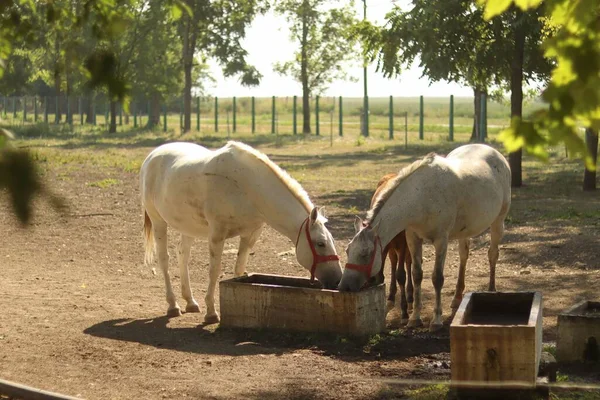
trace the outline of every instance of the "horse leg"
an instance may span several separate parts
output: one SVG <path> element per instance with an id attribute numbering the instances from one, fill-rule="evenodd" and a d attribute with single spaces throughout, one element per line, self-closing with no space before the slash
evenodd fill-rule
<path id="1" fill-rule="evenodd" d="M 214 298 L 217 281 L 219 277 L 221 269 L 221 261 L 225 238 L 222 236 L 211 233 L 209 236 L 209 252 L 210 256 L 209 269 L 209 283 L 205 299 L 207 310 L 204 320 L 205 324 L 211 324 L 219 322 L 219 317 L 216 311 Z"/>
<path id="2" fill-rule="evenodd" d="M 462 300 L 465 287 L 465 276 L 466 266 L 469 255 L 470 238 L 464 239 L 459 239 L 459 244 L 458 249 L 459 251 L 460 263 L 455 293 L 451 306 L 454 313 L 457 310 Z"/>
<path id="3" fill-rule="evenodd" d="M 181 239 L 178 250 L 178 259 L 180 271 L 182 296 L 187 301 L 186 312 L 200 312 L 198 303 L 196 301 L 193 297 L 189 277 L 189 270 L 188 266 L 191 248 L 193 242 L 193 238 L 185 235 L 181 235 Z"/>
<path id="4" fill-rule="evenodd" d="M 490 228 L 490 247 L 488 251 L 488 255 L 490 266 L 489 291 L 496 291 L 495 284 L 495 274 L 496 266 L 499 256 L 499 244 L 503 236 L 504 230 L 504 215 L 494 221 Z"/>
<path id="5" fill-rule="evenodd" d="M 168 303 L 167 317 L 176 317 L 181 315 L 181 312 L 171 285 L 170 275 L 168 269 L 169 258 L 167 246 L 167 225 L 162 221 L 158 222 L 156 221 L 152 221 L 152 225 L 154 233 L 158 263 L 163 273 L 166 290 L 166 299 Z"/>
<path id="6" fill-rule="evenodd" d="M 235 267 L 234 274 L 237 277 L 242 275 L 246 272 L 246 268 L 250 252 L 253 247 L 258 239 L 262 231 L 263 225 L 262 225 L 250 234 L 246 236 L 241 236 L 239 246 L 237 258 Z"/>
<path id="7" fill-rule="evenodd" d="M 412 278 L 414 286 L 414 307 L 408 322 L 407 327 L 419 327 L 423 325 L 420 315 L 422 306 L 421 295 L 421 284 L 423 276 L 422 267 L 422 240 L 413 234 L 407 234 L 407 239 L 408 247 L 411 253 L 412 261 Z"/>
<path id="8" fill-rule="evenodd" d="M 390 248 L 388 253 L 388 257 L 390 261 L 391 267 L 391 271 L 390 290 L 387 303 L 387 310 L 389 311 L 393 309 L 397 292 L 397 286 L 396 281 L 397 273 L 398 257 L 394 248 Z"/>
<path id="9" fill-rule="evenodd" d="M 430 326 L 430 332 L 434 332 L 439 330 L 443 327 L 442 310 L 442 302 L 441 293 L 444 282 L 444 266 L 446 257 L 448 241 L 447 237 L 443 237 L 434 241 L 436 256 L 434 268 L 432 276 L 432 281 L 435 291 L 435 299 L 434 314 Z"/>
<path id="10" fill-rule="evenodd" d="M 408 306 L 406 296 L 406 280 L 407 274 L 406 274 L 404 258 L 404 253 L 401 249 L 398 253 L 397 259 L 399 260 L 398 264 L 397 273 L 397 281 L 400 288 L 400 297 L 401 319 L 401 324 L 407 324 L 409 316 L 408 311 Z"/>

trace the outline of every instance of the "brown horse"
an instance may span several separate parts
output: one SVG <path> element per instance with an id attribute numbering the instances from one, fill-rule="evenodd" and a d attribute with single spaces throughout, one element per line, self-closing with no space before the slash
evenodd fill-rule
<path id="1" fill-rule="evenodd" d="M 409 317 L 408 312 L 412 310 L 413 300 L 413 287 L 411 269 L 412 261 L 410 251 L 407 245 L 405 231 L 401 231 L 384 249 L 384 259 L 386 253 L 389 258 L 391 265 L 391 277 L 390 290 L 388 298 L 388 309 L 393 308 L 397 291 L 397 286 L 396 281 L 400 285 L 401 299 L 401 323 L 406 323 Z M 378 183 L 377 188 L 371 200 L 371 208 L 377 198 L 379 193 L 384 190 L 388 182 L 397 176 L 397 173 L 391 173 L 382 177 Z M 378 281 L 384 282 L 383 267 L 379 274 Z"/>

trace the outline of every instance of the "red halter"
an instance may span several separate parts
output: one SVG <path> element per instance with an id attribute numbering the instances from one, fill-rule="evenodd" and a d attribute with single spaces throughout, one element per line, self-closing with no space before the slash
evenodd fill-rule
<path id="1" fill-rule="evenodd" d="M 320 263 L 331 261 L 339 261 L 339 255 L 325 255 L 327 256 L 317 254 L 316 250 L 310 236 L 308 220 L 309 220 L 310 216 L 301 224 L 296 241 L 296 250 L 297 248 L 301 232 L 304 225 L 306 224 L 305 232 L 308 243 L 313 256 L 313 262 L 310 270 L 311 274 L 311 283 L 314 282 L 316 266 Z"/>
<path id="2" fill-rule="evenodd" d="M 345 266 L 346 269 L 355 270 L 365 274 L 368 281 L 371 277 L 371 273 L 377 250 L 377 246 L 378 244 L 383 258 L 383 251 L 380 239 L 378 235 L 376 235 L 374 241 L 374 250 L 368 264 L 355 264 L 347 263 Z"/>

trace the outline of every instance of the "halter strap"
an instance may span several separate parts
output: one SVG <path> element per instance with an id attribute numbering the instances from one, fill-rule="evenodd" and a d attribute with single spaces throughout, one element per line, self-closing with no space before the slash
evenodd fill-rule
<path id="1" fill-rule="evenodd" d="M 339 261 L 339 255 L 319 255 L 316 250 L 310 236 L 309 229 L 309 224 L 308 222 L 310 217 L 309 215 L 302 223 L 298 232 L 295 248 L 297 249 L 300 236 L 303 227 L 305 226 L 305 232 L 309 247 L 312 253 L 313 258 L 313 262 L 310 269 L 311 274 L 311 278 L 310 283 L 314 282 L 316 268 L 319 263 L 327 262 L 332 261 Z"/>
<path id="2" fill-rule="evenodd" d="M 370 260 L 368 264 L 357 264 L 347 263 L 345 266 L 346 269 L 355 270 L 360 272 L 366 275 L 367 280 L 371 279 L 371 274 L 373 265 L 377 251 L 377 245 L 379 246 L 380 252 L 383 259 L 383 250 L 380 239 L 378 235 L 376 235 L 374 241 L 374 250 L 371 256 Z"/>

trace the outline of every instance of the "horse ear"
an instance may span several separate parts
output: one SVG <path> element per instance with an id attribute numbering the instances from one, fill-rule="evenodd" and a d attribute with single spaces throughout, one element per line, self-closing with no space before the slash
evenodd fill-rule
<path id="1" fill-rule="evenodd" d="M 319 211 L 318 207 L 315 206 L 311 211 L 310 216 L 310 223 L 313 224 L 317 221 L 319 215 Z"/>
<path id="2" fill-rule="evenodd" d="M 354 225 L 355 229 L 355 233 L 358 233 L 363 227 L 363 222 L 361 218 L 357 216 L 355 218 Z"/>

